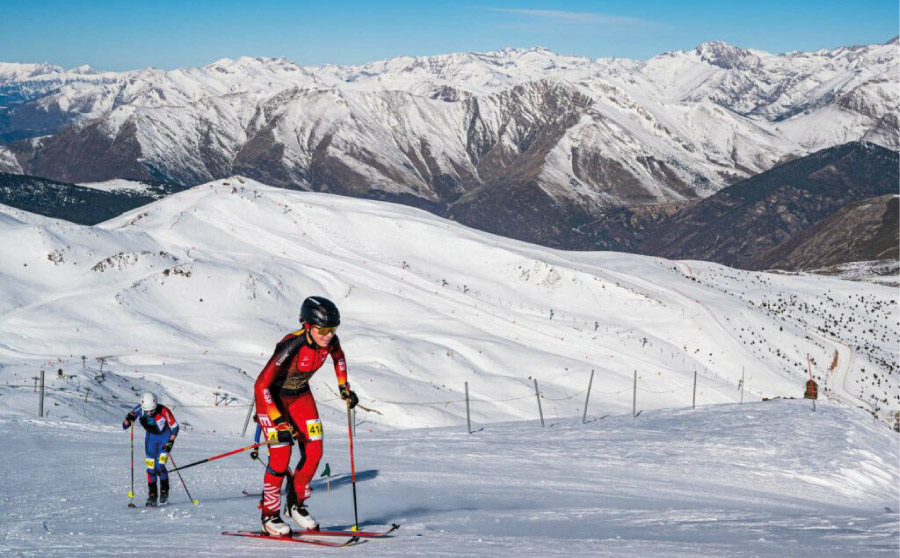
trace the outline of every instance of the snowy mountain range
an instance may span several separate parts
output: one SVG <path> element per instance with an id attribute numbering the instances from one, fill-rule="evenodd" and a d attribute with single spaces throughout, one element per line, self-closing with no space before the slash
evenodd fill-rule
<path id="1" fill-rule="evenodd" d="M 897 196 L 875 196 L 896 167 L 897 143 L 897 40 L 890 44 L 775 56 L 715 42 L 645 61 L 578 59 L 537 49 L 388 60 L 363 66 L 303 68 L 284 60 L 228 59 L 200 69 L 111 73 L 0 63 L 0 169 L 81 182 L 80 186 L 0 173 L 0 195 L 60 210 L 59 217 L 98 224 L 87 227 L 0 204 L 0 445 L 16 450 L 0 478 L 0 554 L 19 556 L 147 555 L 296 556 L 298 544 L 220 536 L 222 530 L 259 528 L 258 494 L 264 468 L 241 453 L 175 475 L 169 507 L 128 509 L 129 435 L 118 425 L 143 391 L 156 391 L 183 425 L 171 459 L 182 465 L 250 444 L 242 431 L 250 409 L 253 381 L 281 336 L 297 327 L 298 304 L 309 294 L 325 295 L 339 304 L 350 383 L 358 394 L 352 501 L 347 415 L 329 362 L 310 383 L 323 421 L 331 476 L 314 480 L 310 508 L 325 527 L 349 528 L 357 508 L 363 529 L 402 523 L 394 538 L 367 540 L 361 552 L 381 556 L 592 556 L 743 557 L 897 555 L 898 436 L 889 429 L 900 419 L 900 309 L 897 288 L 815 275 L 745 271 L 712 263 L 608 252 L 569 252 L 495 236 L 415 208 L 361 197 L 388 198 L 470 223 L 494 215 L 543 240 L 612 206 L 662 217 L 684 205 L 697 209 L 708 236 L 722 232 L 721 214 L 753 212 L 754 194 L 779 207 L 769 222 L 732 219 L 733 241 L 789 232 L 815 212 L 839 211 L 798 233 L 787 254 L 806 268 L 814 252 L 845 254 L 837 236 L 896 253 Z M 139 499 L 144 493 L 139 430 L 131 463 Z M 810 376 L 820 384 L 820 401 L 800 400 Z M 790 163 L 721 191 L 724 186 L 790 159 Z M 232 175 L 237 170 L 275 185 Z"/>
<path id="2" fill-rule="evenodd" d="M 0 148 L 0 170 L 74 182 L 94 182 L 116 178 L 149 179 L 192 185 L 238 173 L 278 186 L 398 201 L 486 229 L 551 245 L 555 233 L 590 221 L 604 207 L 669 203 L 705 197 L 734 182 L 766 170 L 781 162 L 849 141 L 863 140 L 898 150 L 898 41 L 805 53 L 772 54 L 716 42 L 643 60 L 577 58 L 538 48 L 424 57 L 401 57 L 359 66 L 302 67 L 284 59 L 227 58 L 201 68 L 164 71 L 151 68 L 121 73 L 8 63 L 0 65 L 0 132 L 10 143 Z M 485 214 L 503 225 L 489 229 Z"/>

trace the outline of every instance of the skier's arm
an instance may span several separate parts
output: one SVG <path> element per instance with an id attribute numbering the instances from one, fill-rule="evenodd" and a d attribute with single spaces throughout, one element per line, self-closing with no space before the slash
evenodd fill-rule
<path id="1" fill-rule="evenodd" d="M 170 429 L 170 436 L 168 441 L 163 445 L 163 450 L 166 454 L 170 453 L 172 449 L 179 430 L 179 426 L 173 414 L 167 407 L 163 406 L 161 412 L 161 414 Z"/>
<path id="2" fill-rule="evenodd" d="M 330 352 L 334 365 L 340 393 L 342 399 L 348 402 L 348 407 L 352 409 L 358 404 L 358 398 L 355 393 L 350 388 L 349 382 L 347 380 L 347 372 L 345 356 L 341 348 L 338 338 L 335 336 L 330 348 Z"/>
<path id="3" fill-rule="evenodd" d="M 123 429 L 127 429 L 132 425 L 135 420 L 141 416 L 142 410 L 139 404 L 127 414 L 122 424 Z"/>
<path id="4" fill-rule="evenodd" d="M 179 425 L 173 414 L 167 407 L 163 406 L 162 410 L 162 414 L 171 430 L 170 441 L 174 442 L 174 441 L 178 434 L 179 430 Z"/>
<path id="5" fill-rule="evenodd" d="M 336 335 L 329 347 L 330 353 L 334 366 L 339 388 L 347 383 L 347 370 L 345 356 L 340 344 L 339 340 Z"/>
<path id="6" fill-rule="evenodd" d="M 257 414 L 267 416 L 273 421 L 282 415 L 275 404 L 269 388 L 277 375 L 279 367 L 277 363 L 279 352 L 276 348 L 275 352 L 259 375 L 254 385 L 255 399 Z"/>
<path id="7" fill-rule="evenodd" d="M 269 388 L 278 376 L 282 366 L 285 362 L 289 362 L 299 348 L 302 342 L 302 338 L 298 336 L 287 339 L 278 344 L 274 353 L 256 380 L 254 387 L 257 414 L 268 416 L 274 425 L 285 421 L 275 403 Z"/>

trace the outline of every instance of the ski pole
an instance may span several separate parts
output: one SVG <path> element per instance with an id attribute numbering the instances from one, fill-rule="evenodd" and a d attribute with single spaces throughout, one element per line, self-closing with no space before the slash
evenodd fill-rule
<path id="1" fill-rule="evenodd" d="M 128 505 L 128 507 L 136 507 L 133 502 L 134 496 L 134 426 L 132 421 L 130 429 L 131 462 L 131 487 L 128 495 L 131 500 Z"/>
<path id="2" fill-rule="evenodd" d="M 181 482 L 181 483 L 193 505 L 198 505 L 199 501 L 192 498 L 187 488 L 182 476 L 179 471 L 175 463 L 172 455 L 170 453 L 169 458 L 175 467 L 172 471 L 176 472 Z"/>
<path id="3" fill-rule="evenodd" d="M 231 455 L 255 448 L 255 447 L 272 445 L 279 442 L 263 442 L 261 443 L 256 443 L 243 448 L 238 449 L 201 460 L 181 467 L 177 467 L 172 470 L 174 472 L 222 458 Z"/>
<path id="4" fill-rule="evenodd" d="M 353 493 L 354 515 L 355 522 L 353 530 L 355 531 L 359 531 L 359 526 L 357 506 L 357 497 L 355 479 L 355 471 L 353 447 L 353 435 L 351 413 L 350 405 L 348 400 L 347 407 L 348 430 L 349 438 L 350 464 L 351 464 L 351 476 Z"/>

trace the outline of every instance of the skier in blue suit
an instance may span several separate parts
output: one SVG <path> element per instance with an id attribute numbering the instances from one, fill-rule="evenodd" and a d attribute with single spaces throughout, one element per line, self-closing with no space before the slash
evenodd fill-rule
<path id="1" fill-rule="evenodd" d="M 130 411 L 123 422 L 123 429 L 129 428 L 136 419 L 146 429 L 145 448 L 148 488 L 148 499 L 145 505 L 152 506 L 167 504 L 169 491 L 168 474 L 165 465 L 179 431 L 179 426 L 172 412 L 166 407 L 158 403 L 156 395 L 148 392 L 142 395 L 140 404 Z M 157 480 L 159 480 L 159 492 L 157 492 Z M 157 494 L 159 498 L 157 503 Z"/>

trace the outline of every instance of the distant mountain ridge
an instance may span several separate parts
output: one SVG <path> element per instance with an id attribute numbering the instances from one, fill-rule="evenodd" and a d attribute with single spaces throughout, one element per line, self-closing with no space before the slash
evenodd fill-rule
<path id="1" fill-rule="evenodd" d="M 635 248 L 637 252 L 679 259 L 694 259 L 719 262 L 733 267 L 753 269 L 784 266 L 788 269 L 809 269 L 853 261 L 883 257 L 897 257 L 897 250 L 890 251 L 890 235 L 885 232 L 872 233 L 872 240 L 880 247 L 872 253 L 859 229 L 853 238 L 840 238 L 854 229 L 836 224 L 826 225 L 825 221 L 839 213 L 846 216 L 852 205 L 872 198 L 898 193 L 900 157 L 897 152 L 864 142 L 855 142 L 824 150 L 788 163 L 724 189 L 677 212 L 668 219 L 658 222 Z M 833 232 L 817 238 L 833 247 L 830 251 L 802 251 L 805 256 L 790 255 L 819 231 L 819 225 Z M 881 223 L 884 210 L 874 218 Z M 878 231 L 886 229 L 879 224 Z"/>
<path id="2" fill-rule="evenodd" d="M 93 225 L 107 220 L 137 207 L 143 206 L 168 195 L 184 189 L 183 187 L 163 184 L 148 184 L 144 191 L 106 191 L 29 176 L 0 173 L 0 204 L 45 216 L 85 225 Z"/>
<path id="3" fill-rule="evenodd" d="M 872 144 L 857 142 L 821 151 L 780 166 L 726 188 L 703 200 L 653 205 L 605 208 L 597 218 L 570 231 L 554 230 L 557 235 L 572 234 L 575 248 L 630 252 L 674 258 L 712 261 L 746 269 L 820 270 L 857 262 L 882 260 L 900 263 L 900 238 L 896 195 L 900 154 Z M 0 173 L 0 203 L 46 216 L 90 226 L 184 189 L 180 186 L 161 183 L 112 183 L 75 185 L 33 177 Z M 485 213 L 484 229 L 527 206 L 527 200 L 517 198 L 506 206 L 507 214 Z M 535 212 L 533 219 L 538 223 L 553 223 Z M 894 266 L 876 265 L 891 272 Z"/>
<path id="4" fill-rule="evenodd" d="M 892 43 L 778 55 L 717 42 L 705 43 L 692 50 L 669 52 L 647 60 L 591 59 L 560 55 L 541 48 L 423 57 L 400 57 L 358 66 L 301 67 L 285 59 L 224 59 L 201 68 L 166 71 L 150 69 L 119 73 L 0 63 L 0 136 L 12 142 L 0 148 L 0 170 L 41 176 L 66 182 L 98 181 L 118 177 L 191 185 L 239 173 L 273 185 L 409 203 L 492 232 L 556 247 L 577 247 L 584 239 L 574 230 L 617 207 L 653 206 L 699 199 L 785 161 L 859 139 L 898 149 L 897 47 Z"/>
<path id="5" fill-rule="evenodd" d="M 768 269 L 801 270 L 818 269 L 855 262 L 890 260 L 900 260 L 900 199 L 897 194 L 889 194 L 865 199 L 846 206 L 836 213 L 749 262 L 746 266 L 751 269 Z"/>

